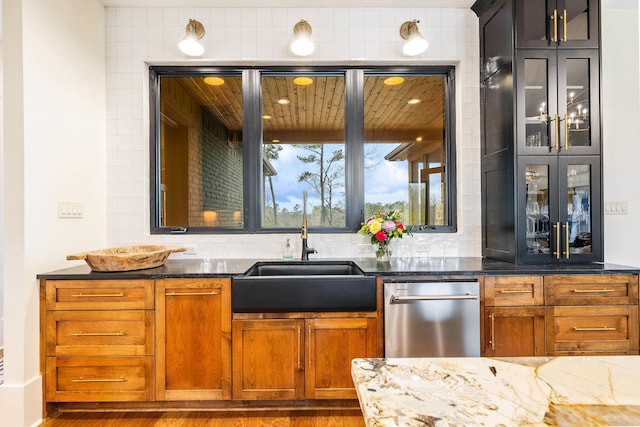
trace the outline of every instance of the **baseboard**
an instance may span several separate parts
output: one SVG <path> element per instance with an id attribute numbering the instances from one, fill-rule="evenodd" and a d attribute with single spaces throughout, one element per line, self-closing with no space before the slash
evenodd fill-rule
<path id="1" fill-rule="evenodd" d="M 39 375 L 25 384 L 15 385 L 5 383 L 0 388 L 0 412 L 2 415 L 2 425 L 13 426 L 19 427 L 24 426 L 35 427 L 40 425 L 42 421 L 42 378 Z"/>

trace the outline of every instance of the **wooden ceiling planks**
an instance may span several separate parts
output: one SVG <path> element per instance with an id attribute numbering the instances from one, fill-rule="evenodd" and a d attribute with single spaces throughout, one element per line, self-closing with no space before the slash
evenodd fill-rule
<path id="1" fill-rule="evenodd" d="M 338 75 L 310 75 L 314 82 L 306 86 L 300 86 L 293 83 L 295 76 L 263 76 L 263 114 L 271 117 L 262 121 L 265 143 L 278 138 L 282 143 L 341 142 L 344 138 L 345 85 L 343 77 Z M 439 76 L 404 76 L 405 80 L 401 85 L 389 86 L 383 83 L 388 76 L 367 75 L 365 79 L 364 91 L 365 113 L 365 134 L 367 142 L 414 142 L 418 136 L 425 141 L 442 141 L 444 130 L 445 107 L 444 78 Z M 183 84 L 196 99 L 210 110 L 228 129 L 239 132 L 242 128 L 242 79 L 238 76 L 226 76 L 224 84 L 217 86 L 206 85 L 202 77 L 188 77 L 180 78 Z M 281 99 L 288 99 L 291 103 L 284 105 L 277 103 Z M 407 101 L 420 98 L 420 103 L 410 105 Z"/>

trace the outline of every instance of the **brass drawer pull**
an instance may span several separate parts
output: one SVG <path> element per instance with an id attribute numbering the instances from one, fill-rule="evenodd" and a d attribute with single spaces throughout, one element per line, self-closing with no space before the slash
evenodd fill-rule
<path id="1" fill-rule="evenodd" d="M 167 292 L 166 291 L 165 296 L 192 296 L 211 295 L 218 295 L 218 291 L 202 292 L 180 292 L 170 291 L 172 292 Z"/>
<path id="2" fill-rule="evenodd" d="M 491 350 L 495 350 L 495 317 L 493 313 L 489 315 L 491 328 L 491 338 L 489 342 L 491 347 Z"/>
<path id="3" fill-rule="evenodd" d="M 76 333 L 70 334 L 73 336 L 123 336 L 126 334 L 122 331 L 114 332 L 92 332 L 94 333 L 88 332 L 83 332 L 81 331 Z"/>
<path id="4" fill-rule="evenodd" d="M 574 327 L 573 330 L 576 331 L 614 331 L 617 329 L 614 327 L 609 327 L 606 326 L 602 327 Z"/>
<path id="5" fill-rule="evenodd" d="M 116 378 L 108 378 L 100 379 L 102 378 L 90 379 L 85 379 L 81 377 L 77 379 L 72 379 L 71 382 L 76 383 L 81 383 L 102 382 L 124 382 L 126 381 L 124 377 Z"/>
<path id="6" fill-rule="evenodd" d="M 530 289 L 507 289 L 503 290 L 500 290 L 499 293 L 504 294 L 526 293 L 532 293 L 532 290 Z"/>
<path id="7" fill-rule="evenodd" d="M 72 297 L 76 298 L 91 297 L 105 297 L 103 298 L 110 297 L 124 297 L 125 295 L 124 293 L 120 292 L 121 293 L 105 294 L 82 294 L 84 293 L 76 294 L 72 294 Z"/>
<path id="8" fill-rule="evenodd" d="M 615 290 L 613 289 L 608 289 L 604 288 L 602 289 L 574 289 L 573 292 L 576 293 L 606 293 L 615 292 Z"/>

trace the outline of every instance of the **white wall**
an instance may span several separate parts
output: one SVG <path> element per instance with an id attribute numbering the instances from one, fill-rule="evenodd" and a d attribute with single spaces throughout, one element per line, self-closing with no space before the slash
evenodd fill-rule
<path id="1" fill-rule="evenodd" d="M 478 19 L 471 10 L 461 9 L 344 8 L 214 9 L 107 8 L 108 157 L 108 242 L 112 246 L 149 242 L 177 244 L 198 244 L 200 248 L 218 258 L 279 257 L 286 237 L 299 246 L 299 233 L 286 236 L 255 235 L 149 236 L 147 78 L 145 71 L 149 64 L 180 63 L 216 64 L 277 63 L 311 63 L 338 64 L 350 63 L 455 64 L 457 68 L 457 176 L 459 229 L 457 233 L 420 235 L 394 242 L 394 253 L 403 256 L 427 255 L 425 249 L 435 256 L 481 256 L 478 48 Z M 373 249 L 364 236 L 353 234 L 311 235 L 308 243 L 319 251 L 317 257 L 373 256 Z M 206 32 L 203 42 L 207 51 L 202 59 L 186 59 L 177 48 L 189 18 L 195 18 L 204 24 Z M 401 53 L 400 24 L 409 19 L 419 19 L 421 31 L 430 43 L 429 51 L 410 59 Z M 291 55 L 287 50 L 293 27 L 302 17 L 312 25 L 317 50 L 310 57 L 302 59 Z M 78 250 L 92 249 L 79 246 Z"/>
<path id="2" fill-rule="evenodd" d="M 2 29 L 0 24 L 0 164 L 3 163 L 3 113 L 4 100 L 3 87 L 3 50 Z M 0 262 L 0 348 L 3 348 L 4 344 L 4 283 L 2 278 L 3 274 L 3 269 L 2 262 Z M 2 213 L 0 209 L 0 241 L 3 241 L 2 222 L 3 224 Z M 3 184 L 2 177 L 0 174 L 0 201 L 3 197 Z M 0 260 L 3 260 L 3 247 L 0 245 Z M 0 0 L 0 12 L 2 8 L 2 0 Z M 1 11 L 0 13 L 0 19 L 1 17 Z"/>
<path id="3" fill-rule="evenodd" d="M 640 252 L 637 247 L 640 240 L 640 189 L 638 174 L 640 154 L 640 140 L 636 129 L 640 116 L 640 43 L 638 1 L 602 0 L 602 75 L 604 199 L 606 203 L 612 201 L 626 201 L 628 208 L 628 215 L 605 215 L 604 227 L 605 231 L 605 261 L 622 264 L 640 266 Z"/>
<path id="4" fill-rule="evenodd" d="M 103 247 L 106 242 L 106 102 L 104 7 L 96 0 L 3 0 L 4 64 L 4 101 L 9 108 L 4 109 L 3 183 L 3 267 L 5 332 L 5 384 L 0 387 L 0 412 L 3 425 L 14 427 L 36 425 L 41 416 L 41 383 L 39 368 L 39 290 L 36 274 L 68 266 L 65 256 L 80 247 Z M 74 200 L 84 202 L 84 219 L 57 219 L 57 200 Z"/>

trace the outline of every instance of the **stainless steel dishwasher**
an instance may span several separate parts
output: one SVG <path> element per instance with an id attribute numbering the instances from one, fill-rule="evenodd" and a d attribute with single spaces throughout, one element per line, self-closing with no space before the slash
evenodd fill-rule
<path id="1" fill-rule="evenodd" d="M 385 357 L 445 357 L 480 356 L 480 313 L 479 282 L 470 280 L 447 280 L 445 281 L 385 281 L 384 286 L 384 309 Z"/>

